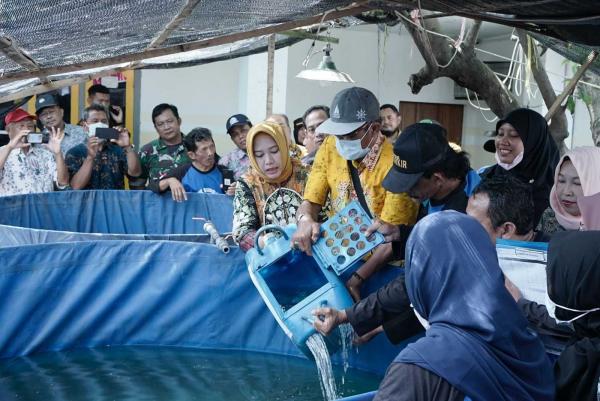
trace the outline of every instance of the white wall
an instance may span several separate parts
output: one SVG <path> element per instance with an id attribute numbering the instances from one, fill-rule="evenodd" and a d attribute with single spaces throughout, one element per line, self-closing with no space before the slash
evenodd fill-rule
<path id="1" fill-rule="evenodd" d="M 223 154 L 234 146 L 225 133 L 224 124 L 228 116 L 237 113 L 245 113 L 255 122 L 265 118 L 267 57 L 265 53 L 242 58 L 193 67 L 171 70 L 143 70 L 141 74 L 141 144 L 157 137 L 150 118 L 152 107 L 161 102 L 169 102 L 178 106 L 183 120 L 183 132 L 197 126 L 205 126 L 213 131 L 219 153 Z M 495 129 L 495 122 L 485 121 L 494 117 L 490 111 L 480 111 L 470 106 L 467 101 L 454 99 L 454 83 L 450 79 L 442 78 L 423 88 L 419 95 L 413 95 L 407 84 L 410 74 L 415 73 L 424 65 L 423 59 L 406 31 L 400 26 L 379 30 L 378 26 L 363 26 L 333 30 L 331 35 L 340 39 L 340 43 L 334 46 L 332 55 L 339 69 L 350 74 L 359 86 L 366 87 L 375 93 L 381 103 L 397 103 L 403 101 L 460 104 L 464 105 L 462 146 L 471 154 L 472 166 L 477 167 L 493 163 L 493 155 L 482 150 L 485 139 L 483 132 Z M 296 78 L 311 42 L 304 41 L 288 48 L 275 51 L 274 112 L 286 113 L 292 119 L 300 117 L 309 106 L 316 104 L 329 104 L 338 91 L 353 84 L 332 83 L 326 84 Z M 510 31 L 495 30 L 502 35 L 489 38 L 482 34 L 477 47 L 507 57 L 511 57 L 515 41 L 510 41 Z M 577 133 L 573 140 L 576 145 L 591 143 L 586 108 L 579 102 L 573 124 Z M 555 74 L 564 75 L 565 69 L 562 58 L 549 52 L 545 62 Z M 519 101 L 543 112 L 543 103 L 539 97 L 529 99 L 524 92 Z M 493 56 L 477 53 L 483 61 L 503 61 Z M 320 52 L 312 57 L 309 67 L 316 66 L 322 57 Z M 562 78 L 555 76 L 553 84 L 562 89 Z M 317 49 L 321 49 L 325 44 L 317 42 Z"/>
<path id="2" fill-rule="evenodd" d="M 152 109 L 159 103 L 170 103 L 177 106 L 182 122 L 182 132 L 188 132 L 193 128 L 199 126 L 207 127 L 213 132 L 218 148 L 230 142 L 225 133 L 225 122 L 228 116 L 238 111 L 238 95 L 240 83 L 240 65 L 243 59 L 234 59 L 200 66 L 176 69 L 162 70 L 143 70 L 141 74 L 140 117 L 140 146 L 156 138 L 157 134 L 153 126 L 151 116 Z"/>
<path id="3" fill-rule="evenodd" d="M 140 115 L 140 145 L 156 139 L 157 135 L 152 123 L 151 114 L 153 107 L 164 102 L 177 105 L 182 122 L 182 131 L 187 132 L 196 127 L 200 126 L 208 128 L 212 131 L 219 153 L 224 154 L 234 146 L 225 131 L 225 122 L 229 116 L 239 113 L 247 114 L 251 121 L 259 121 L 265 118 L 266 106 L 267 55 L 264 53 L 241 58 L 192 67 L 164 70 L 142 70 L 141 76 Z M 287 61 L 287 49 L 280 49 L 275 52 L 274 89 L 273 108 L 275 112 L 285 112 Z"/>

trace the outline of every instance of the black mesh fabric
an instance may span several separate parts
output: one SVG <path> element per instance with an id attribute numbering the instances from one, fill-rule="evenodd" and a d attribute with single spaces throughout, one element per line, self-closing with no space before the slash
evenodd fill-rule
<path id="1" fill-rule="evenodd" d="M 72 72 L 51 76 L 52 80 L 71 78 L 84 75 L 76 64 L 144 51 L 186 4 L 186 0 L 53 0 L 0 0 L 0 35 L 12 38 L 22 51 L 29 56 L 42 68 L 65 66 L 72 66 Z M 193 10 L 159 47 L 178 45 L 200 40 L 251 31 L 274 24 L 303 19 L 353 4 L 348 0 L 201 0 Z M 567 18 L 582 19 L 568 24 L 540 23 L 526 26 L 534 31 L 600 48 L 600 36 L 596 34 L 600 26 L 600 18 L 592 19 L 599 13 L 597 1 L 559 0 L 500 1 L 496 0 L 420 0 L 422 9 L 476 17 L 502 17 L 505 24 L 511 25 L 510 18 Z M 196 51 L 195 56 L 179 55 L 146 63 L 137 63 L 135 68 L 152 67 L 170 67 L 215 61 L 263 51 L 266 45 L 266 38 L 246 39 L 241 43 Z M 23 89 L 41 83 L 37 78 L 9 83 L 1 78 L 27 70 L 0 52 L 0 96 L 16 93 Z M 389 10 L 417 8 L 419 3 L 415 0 L 401 1 L 372 1 L 369 5 Z M 559 53 L 572 55 L 576 51 L 558 41 L 548 41 L 550 47 L 557 46 Z M 278 47 L 292 44 L 297 41 L 279 37 Z M 94 72 L 129 65 L 101 67 Z"/>

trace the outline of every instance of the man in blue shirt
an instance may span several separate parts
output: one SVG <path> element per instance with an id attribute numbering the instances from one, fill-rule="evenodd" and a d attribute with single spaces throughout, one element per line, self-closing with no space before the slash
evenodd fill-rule
<path id="1" fill-rule="evenodd" d="M 233 189 L 228 186 L 233 184 L 232 180 L 228 182 L 232 177 L 225 168 L 217 165 L 218 158 L 211 132 L 206 128 L 194 128 L 183 140 L 188 156 L 192 162 L 175 168 L 158 180 L 151 180 L 149 186 L 152 191 L 160 193 L 170 190 L 175 201 L 187 201 L 187 192 L 197 192 L 233 195 Z"/>

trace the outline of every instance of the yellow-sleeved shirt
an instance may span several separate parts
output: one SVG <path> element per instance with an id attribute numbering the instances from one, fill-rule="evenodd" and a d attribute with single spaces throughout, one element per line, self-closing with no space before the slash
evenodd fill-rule
<path id="1" fill-rule="evenodd" d="M 377 217 L 390 224 L 415 224 L 418 210 L 418 205 L 406 194 L 396 194 L 386 191 L 381 184 L 393 164 L 393 146 L 380 134 L 369 152 L 360 163 L 352 161 L 359 173 L 360 180 L 367 203 L 372 213 Z M 357 198 L 352 183 L 350 172 L 346 160 L 337 153 L 335 137 L 332 135 L 327 137 L 318 150 L 304 192 L 304 199 L 316 204 L 324 205 L 329 194 L 333 213 L 336 213 L 343 209 L 350 201 Z"/>

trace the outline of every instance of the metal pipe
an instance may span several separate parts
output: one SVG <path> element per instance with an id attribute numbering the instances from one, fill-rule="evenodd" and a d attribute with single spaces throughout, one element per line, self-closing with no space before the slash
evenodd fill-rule
<path id="1" fill-rule="evenodd" d="M 204 231 L 207 232 L 218 249 L 222 251 L 223 253 L 228 254 L 230 250 L 228 242 L 222 237 L 221 237 L 213 223 L 207 220 L 203 227 Z"/>

